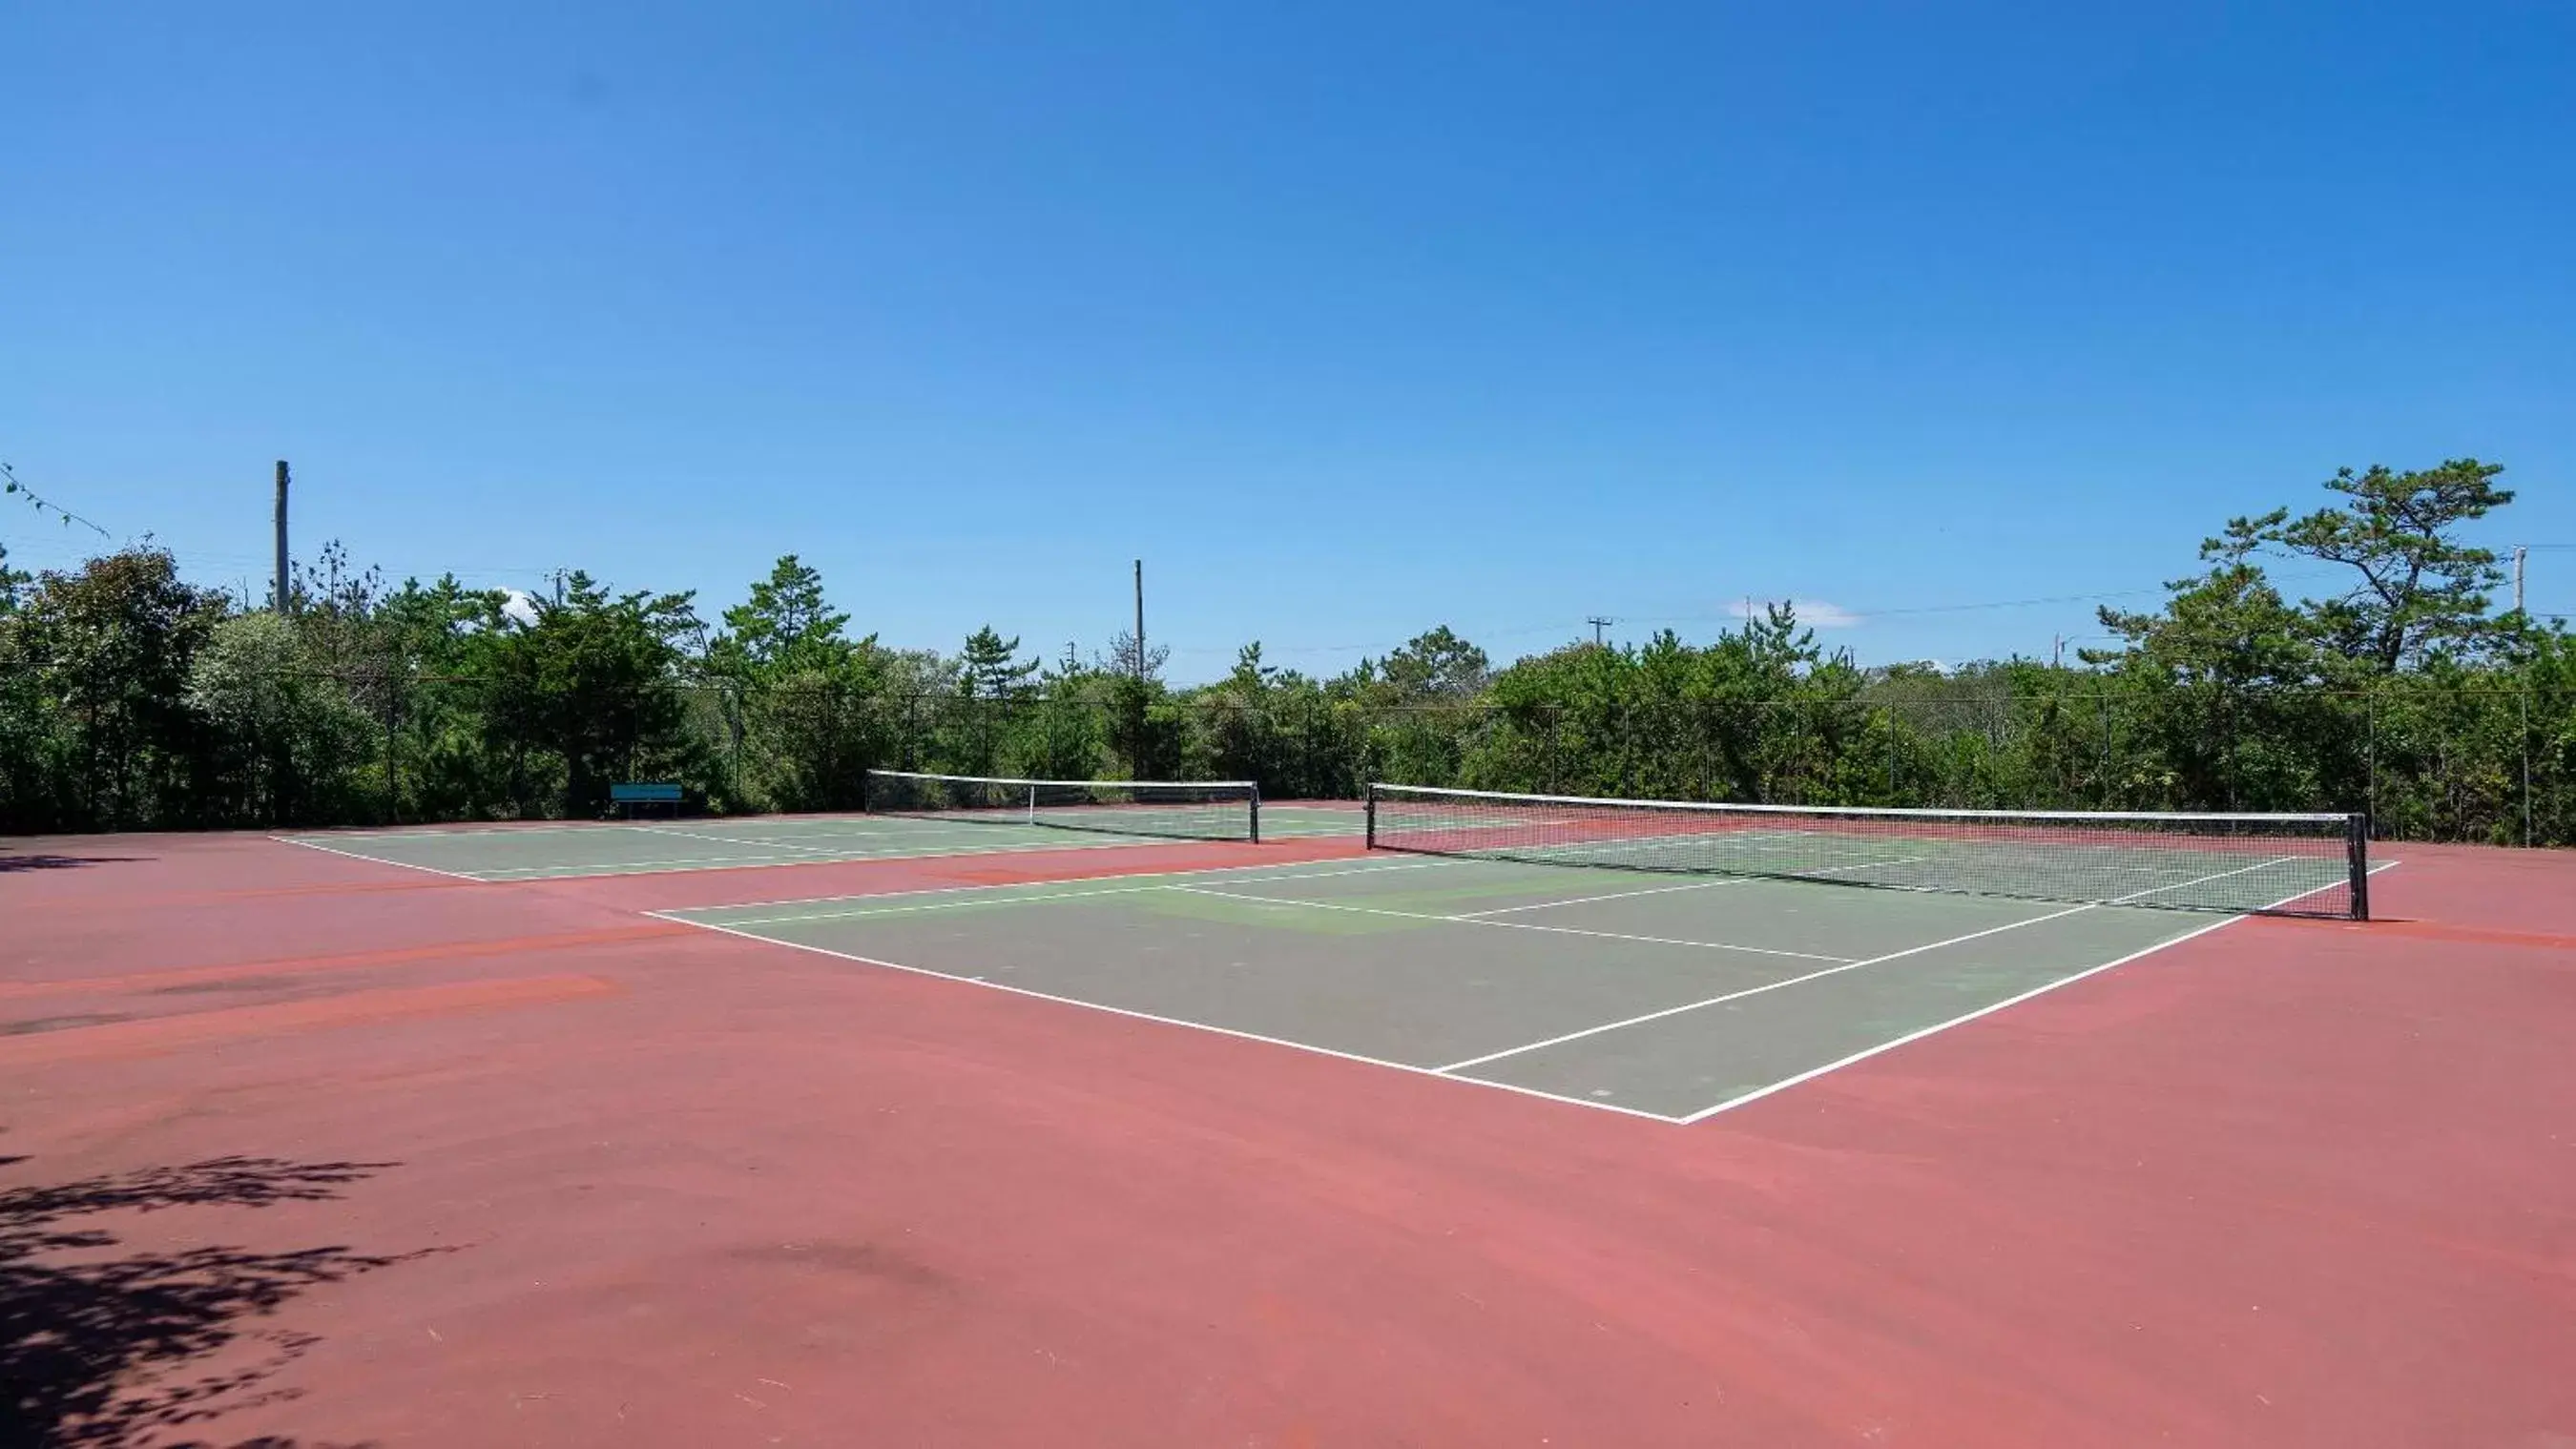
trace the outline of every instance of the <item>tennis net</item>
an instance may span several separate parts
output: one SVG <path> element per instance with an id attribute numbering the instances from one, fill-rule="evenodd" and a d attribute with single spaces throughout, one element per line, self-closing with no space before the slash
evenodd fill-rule
<path id="1" fill-rule="evenodd" d="M 1259 789 L 1251 782 L 1104 782 L 980 777 L 869 769 L 865 775 L 863 808 L 870 813 L 1084 830 L 1134 836 L 1258 842 L 1259 836 Z"/>
<path id="2" fill-rule="evenodd" d="M 1367 837 L 1369 848 L 1533 862 L 1812 881 L 2081 903 L 2367 918 L 2367 829 L 2358 815 L 1926 810 L 1714 804 L 1527 795 L 1372 783 L 1367 792 Z"/>

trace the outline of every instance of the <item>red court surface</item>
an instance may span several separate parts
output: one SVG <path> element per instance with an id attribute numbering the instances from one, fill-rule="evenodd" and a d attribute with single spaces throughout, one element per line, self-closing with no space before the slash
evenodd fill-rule
<path id="1" fill-rule="evenodd" d="M 18 841 L 0 851 L 0 1246 L 11 1300 L 0 1443 L 351 1445 L 2450 1445 L 2566 1449 L 2576 1427 L 2576 856 L 2399 845 L 2372 890 L 2382 923 L 2244 921 L 1684 1128 L 841 962 L 643 918 L 643 909 L 1240 863 L 1215 847 L 1179 846 L 488 885 L 449 880 L 229 834 Z M 1280 862 L 1352 853 L 1329 839 L 1262 848 Z"/>

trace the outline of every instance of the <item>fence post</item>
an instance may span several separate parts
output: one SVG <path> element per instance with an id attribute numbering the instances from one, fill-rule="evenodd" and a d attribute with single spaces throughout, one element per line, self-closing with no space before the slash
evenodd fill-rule
<path id="1" fill-rule="evenodd" d="M 396 690 L 388 677 L 385 701 L 385 769 L 387 793 L 387 820 L 393 823 L 399 823 L 399 797 L 396 758 Z"/>
<path id="2" fill-rule="evenodd" d="M 2531 739 L 2528 686 L 2526 684 L 2519 698 L 2520 710 L 2520 747 L 2523 829 L 2523 844 L 2527 849 L 2533 845 L 2533 808 L 2531 778 Z"/>
<path id="3" fill-rule="evenodd" d="M 2365 691 L 2366 711 L 2366 813 L 2373 835 L 2378 834 L 2378 813 L 2376 799 L 2376 687 Z"/>
<path id="4" fill-rule="evenodd" d="M 2117 808 L 2119 797 L 2116 787 L 2117 773 L 2112 701 L 2108 690 L 2097 692 L 2097 704 L 2101 720 L 2103 755 L 2102 785 L 2096 801 L 2104 808 Z"/>

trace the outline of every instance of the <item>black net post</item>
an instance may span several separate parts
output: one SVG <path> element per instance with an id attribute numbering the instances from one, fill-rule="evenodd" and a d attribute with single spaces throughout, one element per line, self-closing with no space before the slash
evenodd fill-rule
<path id="1" fill-rule="evenodd" d="M 2365 922 L 2370 919 L 2368 896 L 2368 861 L 2369 817 L 2364 813 L 2350 817 L 2347 839 L 2350 911 L 2352 919 Z"/>

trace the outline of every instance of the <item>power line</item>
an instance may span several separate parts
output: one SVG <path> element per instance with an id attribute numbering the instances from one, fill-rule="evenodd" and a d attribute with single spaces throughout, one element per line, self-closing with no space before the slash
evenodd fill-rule
<path id="1" fill-rule="evenodd" d="M 92 530 L 104 539 L 114 537 L 107 529 L 93 521 L 69 511 L 38 495 L 16 475 L 11 465 L 0 460 L 0 496 L 13 495 L 22 496 L 41 514 L 49 512 L 61 519 L 66 526 L 77 523 Z"/>

